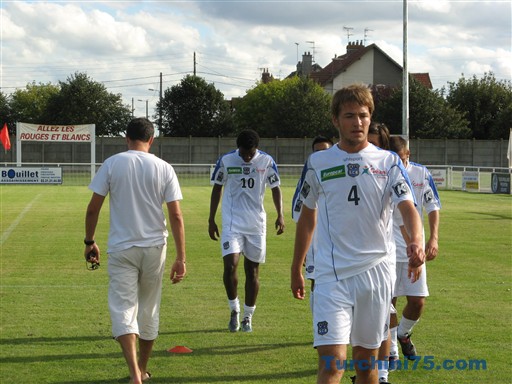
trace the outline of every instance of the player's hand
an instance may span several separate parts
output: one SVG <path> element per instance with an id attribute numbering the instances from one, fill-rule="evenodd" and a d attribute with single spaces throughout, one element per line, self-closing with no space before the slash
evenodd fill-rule
<path id="1" fill-rule="evenodd" d="M 214 222 L 209 222 L 208 231 L 209 235 L 211 239 L 217 241 L 220 236 L 218 228 L 215 222 L 213 221 Z"/>
<path id="2" fill-rule="evenodd" d="M 294 298 L 301 300 L 304 300 L 306 292 L 305 289 L 304 278 L 302 274 L 303 273 L 296 273 L 298 274 L 292 272 L 291 277 L 291 288 Z"/>
<path id="3" fill-rule="evenodd" d="M 281 235 L 284 231 L 285 227 L 284 219 L 283 216 L 279 216 L 276 220 L 275 225 L 275 227 L 277 231 L 277 235 Z"/>
<path id="4" fill-rule="evenodd" d="M 94 244 L 87 246 L 86 244 L 84 251 L 84 256 L 87 262 L 90 263 L 95 264 L 99 264 L 100 262 L 100 250 L 97 244 L 95 242 Z"/>
<path id="5" fill-rule="evenodd" d="M 175 260 L 171 268 L 170 277 L 172 284 L 175 284 L 181 282 L 184 278 L 186 274 L 186 265 L 184 261 L 179 260 Z"/>
<path id="6" fill-rule="evenodd" d="M 438 241 L 435 239 L 430 238 L 425 247 L 426 260 L 429 261 L 433 260 L 437 257 L 438 253 Z"/>
<path id="7" fill-rule="evenodd" d="M 423 267 L 422 266 L 416 267 L 411 267 L 409 264 L 408 269 L 408 278 L 410 279 L 411 283 L 415 283 L 420 277 L 422 272 Z"/>
<path id="8" fill-rule="evenodd" d="M 414 268 L 421 266 L 425 261 L 425 257 L 426 259 L 425 253 L 423 249 L 420 245 L 411 242 L 407 246 L 407 255 L 409 259 L 409 266 Z"/>

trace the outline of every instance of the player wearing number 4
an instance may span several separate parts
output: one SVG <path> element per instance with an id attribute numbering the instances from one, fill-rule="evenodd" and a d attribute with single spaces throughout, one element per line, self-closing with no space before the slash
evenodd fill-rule
<path id="1" fill-rule="evenodd" d="M 332 120 L 340 135 L 338 144 L 327 150 L 313 153 L 308 160 L 308 168 L 301 192 L 303 199 L 302 211 L 296 229 L 294 256 L 291 271 L 291 287 L 294 298 L 305 299 L 305 286 L 302 267 L 316 225 L 315 286 L 313 310 L 314 345 L 319 355 L 317 382 L 324 384 L 339 383 L 343 375 L 343 366 L 335 363 L 347 361 L 347 345 L 352 344 L 352 360 L 369 363 L 356 365 L 357 384 L 378 384 L 377 368 L 369 362 L 377 360 L 377 353 L 383 337 L 391 301 L 391 269 L 389 263 L 391 223 L 391 204 L 395 203 L 400 211 L 410 239 L 407 250 L 410 267 L 416 267 L 424 263 L 425 256 L 421 244 L 422 226 L 420 217 L 414 206 L 414 199 L 407 174 L 398 156 L 391 152 L 381 150 L 368 142 L 367 137 L 374 105 L 370 90 L 364 85 L 353 85 L 335 92 L 332 103 Z"/>
<path id="2" fill-rule="evenodd" d="M 266 213 L 264 207 L 264 196 L 266 185 L 271 188 L 273 201 L 277 212 L 275 226 L 278 235 L 282 234 L 285 228 L 279 174 L 275 163 L 271 156 L 259 150 L 259 136 L 254 130 L 246 130 L 241 132 L 237 138 L 237 149 L 220 157 L 212 174 L 211 181 L 213 185 L 211 196 L 208 231 L 211 239 L 216 241 L 219 237 L 219 231 L 215 219 L 216 212 L 222 196 L 222 221 L 221 250 L 224 265 L 223 280 L 231 312 L 228 328 L 232 333 L 240 330 L 240 306 L 237 289 L 238 283 L 237 269 L 240 255 L 244 255 L 245 285 L 245 301 L 243 319 L 241 326 L 243 332 L 252 332 L 252 317 L 254 313 L 259 289 L 259 265 L 265 262 L 266 254 Z"/>

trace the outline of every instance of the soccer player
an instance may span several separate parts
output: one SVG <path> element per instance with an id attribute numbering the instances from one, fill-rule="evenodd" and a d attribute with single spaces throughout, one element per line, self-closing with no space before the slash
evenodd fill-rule
<path id="1" fill-rule="evenodd" d="M 86 212 L 85 224 L 84 255 L 89 262 L 99 263 L 100 249 L 95 241 L 95 232 L 101 208 L 106 196 L 110 194 L 110 229 L 108 239 L 108 265 L 109 281 L 108 300 L 113 336 L 120 344 L 130 372 L 130 384 L 139 384 L 151 378 L 147 366 L 159 328 L 159 315 L 162 285 L 166 256 L 168 231 L 162 205 L 166 204 L 177 256 L 171 268 L 170 277 L 173 284 L 182 281 L 186 273 L 185 235 L 184 224 L 179 202 L 182 198 L 180 186 L 173 167 L 149 152 L 154 139 L 154 126 L 147 118 L 136 118 L 129 123 L 126 131 L 127 151 L 109 157 L 99 169 L 89 186 L 93 193 Z M 137 339 L 139 347 L 139 356 L 137 356 Z"/>
<path id="2" fill-rule="evenodd" d="M 300 194 L 307 169 L 307 162 L 304 166 L 301 176 L 297 184 L 292 201 L 292 218 L 296 223 L 299 219 L 303 201 Z M 314 259 L 316 236 L 313 236 L 312 243 L 307 253 L 305 263 L 305 270 L 306 278 L 311 281 L 311 286 L 310 305 L 312 310 L 314 283 Z M 324 150 L 331 148 L 333 144 L 332 140 L 326 137 L 320 135 L 320 136 L 315 137 L 312 143 L 312 148 L 313 152 Z"/>
<path id="3" fill-rule="evenodd" d="M 406 248 L 409 238 L 398 218 L 394 224 L 394 232 L 397 250 L 397 276 L 393 301 L 395 306 L 398 297 L 406 296 L 407 302 L 402 312 L 402 317 L 397 328 L 397 315 L 392 316 L 391 329 L 391 356 L 398 356 L 397 338 L 401 346 L 402 352 L 407 358 L 413 359 L 416 354 L 416 349 L 411 340 L 412 329 L 418 322 L 423 311 L 426 298 L 429 294 L 427 283 L 426 265 L 422 265 L 422 272 L 417 281 L 411 281 L 408 270 Z M 421 218 L 426 211 L 428 219 L 430 232 L 429 239 L 425 245 L 425 236 L 424 229 L 422 239 L 427 261 L 435 259 L 438 253 L 438 234 L 441 203 L 433 178 L 427 168 L 419 164 L 409 161 L 410 152 L 408 148 L 407 142 L 403 137 L 391 137 L 390 144 L 391 150 L 397 153 L 403 162 L 413 186 L 413 191 L 417 201 L 417 209 Z"/>
<path id="4" fill-rule="evenodd" d="M 327 150 L 314 153 L 308 159 L 306 176 L 301 192 L 304 202 L 296 230 L 294 254 L 291 271 L 291 288 L 293 296 L 298 299 L 305 299 L 305 287 L 302 267 L 317 225 L 317 239 L 315 261 L 315 285 L 313 309 L 314 344 L 319 356 L 317 383 L 338 383 L 342 377 L 347 356 L 347 345 L 351 342 L 358 384 L 378 384 L 378 376 L 374 364 L 382 340 L 391 302 L 391 270 L 389 264 L 389 243 L 391 204 L 395 203 L 402 214 L 405 227 L 411 239 L 407 249 L 410 265 L 414 267 L 421 265 L 425 258 L 421 243 L 421 220 L 414 206 L 414 199 L 407 174 L 397 154 L 381 150 L 368 143 L 367 137 L 374 105 L 370 89 L 363 85 L 352 85 L 335 92 L 332 103 L 332 120 L 339 133 L 340 139 L 338 144 Z"/>
<path id="5" fill-rule="evenodd" d="M 212 174 L 211 180 L 213 184 L 211 196 L 208 232 L 211 239 L 216 241 L 219 237 L 219 231 L 215 219 L 216 212 L 222 196 L 222 224 L 221 249 L 224 265 L 223 280 L 231 313 L 228 328 L 232 333 L 240 330 L 240 306 L 237 289 L 238 281 L 237 270 L 240 254 L 244 255 L 245 285 L 245 299 L 243 319 L 241 326 L 243 332 L 252 332 L 252 317 L 254 313 L 259 289 L 259 265 L 266 261 L 266 213 L 264 207 L 264 193 L 267 186 L 271 188 L 273 201 L 278 215 L 274 225 L 279 236 L 285 229 L 279 175 L 277 167 L 271 156 L 259 150 L 259 135 L 253 130 L 244 130 L 237 137 L 237 149 L 220 157 Z"/>

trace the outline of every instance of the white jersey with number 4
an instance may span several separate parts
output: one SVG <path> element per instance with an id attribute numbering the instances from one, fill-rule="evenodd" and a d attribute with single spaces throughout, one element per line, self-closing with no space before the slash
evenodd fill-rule
<path id="1" fill-rule="evenodd" d="M 220 157 L 212 174 L 211 182 L 224 186 L 222 201 L 222 227 L 228 229 L 232 232 L 253 235 L 266 234 L 266 214 L 263 203 L 266 186 L 273 188 L 280 185 L 280 181 L 277 167 L 272 157 L 263 151 L 257 150 L 255 155 L 248 164 L 240 157 L 238 149 Z"/>
<path id="2" fill-rule="evenodd" d="M 308 168 L 301 192 L 304 203 L 309 209 L 317 209 L 317 231 L 315 262 L 315 278 L 317 283 L 330 282 L 348 278 L 369 270 L 390 256 L 393 250 L 390 240 L 392 233 L 391 203 L 397 204 L 405 200 L 414 201 L 409 179 L 401 161 L 395 153 L 382 150 L 370 144 L 358 153 L 348 153 L 340 149 L 337 145 L 327 150 L 313 153 L 308 160 Z"/>

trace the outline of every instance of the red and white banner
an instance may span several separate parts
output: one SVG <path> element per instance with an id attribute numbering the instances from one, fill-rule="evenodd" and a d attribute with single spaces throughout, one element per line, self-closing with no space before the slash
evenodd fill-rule
<path id="1" fill-rule="evenodd" d="M 33 141 L 56 142 L 92 142 L 95 134 L 95 124 L 79 125 L 46 125 L 23 123 L 18 123 L 19 137 L 19 141 Z"/>

